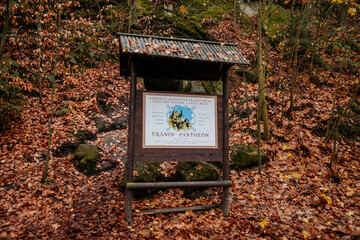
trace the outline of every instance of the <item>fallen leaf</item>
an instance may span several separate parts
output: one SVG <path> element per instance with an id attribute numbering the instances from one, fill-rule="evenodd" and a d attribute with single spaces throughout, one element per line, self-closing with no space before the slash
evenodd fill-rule
<path id="1" fill-rule="evenodd" d="M 267 221 L 265 220 L 261 221 L 263 222 L 259 222 L 259 225 L 263 228 L 268 225 Z"/>

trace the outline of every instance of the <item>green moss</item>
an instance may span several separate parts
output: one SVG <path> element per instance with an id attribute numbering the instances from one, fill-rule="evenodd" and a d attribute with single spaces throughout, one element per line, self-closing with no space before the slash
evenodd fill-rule
<path id="1" fill-rule="evenodd" d="M 221 94 L 222 92 L 222 81 L 201 81 L 202 85 L 204 88 L 206 93 L 209 94 Z"/>
<path id="2" fill-rule="evenodd" d="M 141 12 L 145 15 L 151 15 L 151 14 L 153 10 L 150 6 L 149 0 L 141 0 L 140 2 L 139 0 L 139 5 Z"/>
<path id="3" fill-rule="evenodd" d="M 69 111 L 67 108 L 61 108 L 63 109 L 59 109 L 57 112 L 58 115 L 64 115 L 62 114 L 68 115 Z"/>
<path id="4" fill-rule="evenodd" d="M 81 144 L 78 148 L 75 153 L 74 166 L 81 172 L 87 175 L 91 175 L 99 171 L 96 166 L 96 164 L 99 158 L 99 151 L 96 145 L 86 144 Z"/>
<path id="5" fill-rule="evenodd" d="M 270 38 L 271 38 L 282 30 L 282 27 L 286 26 L 289 21 L 290 17 L 290 12 L 287 10 L 277 5 L 273 5 L 272 7 L 267 9 L 267 11 L 266 15 L 267 15 L 271 12 L 270 18 L 266 18 L 265 21 L 264 26 L 267 27 L 270 19 L 270 25 L 268 31 Z"/>
<path id="6" fill-rule="evenodd" d="M 182 1 L 182 4 L 179 3 L 177 7 L 173 10 L 175 14 L 171 15 L 165 15 L 164 17 L 175 24 L 175 28 L 179 31 L 183 33 L 188 37 L 199 39 L 206 39 L 206 27 L 202 24 L 204 19 L 213 19 L 217 21 L 221 21 L 225 12 L 224 9 L 217 5 L 213 5 L 208 1 L 200 1 Z M 186 13 L 181 13 L 179 7 L 184 6 L 186 10 Z M 203 5 L 204 3 L 208 5 L 205 9 Z"/>
<path id="7" fill-rule="evenodd" d="M 160 171 L 160 162 L 146 162 L 144 163 L 135 163 L 135 171 L 137 172 L 137 176 L 135 177 L 135 181 L 138 182 L 159 182 L 166 181 L 167 179 Z"/>
<path id="8" fill-rule="evenodd" d="M 232 165 L 237 168 L 248 168 L 259 165 L 258 164 L 258 154 L 257 149 L 254 145 L 248 144 L 234 144 L 232 147 L 232 151 L 231 155 Z M 268 159 L 264 152 L 261 149 L 261 155 L 262 163 L 264 163 L 269 160 Z"/>
<path id="9" fill-rule="evenodd" d="M 169 179 L 167 179 L 165 175 L 160 172 L 161 171 L 160 162 L 136 162 L 134 165 L 134 182 L 160 182 L 169 181 Z M 121 188 L 125 188 L 126 184 L 126 174 L 125 174 L 120 184 Z"/>
<path id="10" fill-rule="evenodd" d="M 72 142 L 69 141 L 62 143 L 58 149 L 61 153 L 62 154 L 67 154 L 74 153 L 78 147 L 79 145 L 78 143 L 74 143 Z"/>
<path id="11" fill-rule="evenodd" d="M 83 144 L 87 142 L 86 141 L 88 138 L 88 132 L 84 130 L 78 130 L 76 134 L 75 135 L 76 139 L 79 144 Z"/>
<path id="12" fill-rule="evenodd" d="M 216 167 L 210 164 L 202 162 L 183 162 L 179 163 L 176 175 L 177 175 L 177 179 L 181 181 L 214 181 L 218 179 L 218 171 Z"/>

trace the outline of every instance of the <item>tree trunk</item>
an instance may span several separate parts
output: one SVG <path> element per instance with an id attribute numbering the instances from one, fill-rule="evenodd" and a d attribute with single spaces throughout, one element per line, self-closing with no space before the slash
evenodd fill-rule
<path id="1" fill-rule="evenodd" d="M 348 12 L 350 5 L 350 1 L 346 2 L 348 3 L 342 3 L 338 5 L 339 11 L 338 25 L 341 27 L 347 26 L 346 25 L 346 23 Z"/>
<path id="2" fill-rule="evenodd" d="M 341 123 L 342 119 L 346 114 L 350 108 L 354 101 L 354 100 L 356 97 L 358 89 L 359 89 L 360 83 L 358 83 L 356 88 L 350 101 L 346 107 L 341 113 L 336 120 L 334 128 L 335 135 L 334 137 L 333 150 L 331 158 L 331 161 L 329 165 L 330 172 L 333 172 L 333 166 L 337 159 L 337 152 L 338 154 L 337 144 L 339 132 L 339 127 Z"/>
<path id="3" fill-rule="evenodd" d="M 60 9 L 57 26 L 58 27 L 58 31 L 60 35 L 58 39 L 56 41 L 57 45 L 56 48 L 56 52 L 53 64 L 53 75 L 49 75 L 52 77 L 49 77 L 50 80 L 52 84 L 52 89 L 50 106 L 51 108 L 50 118 L 48 123 L 49 135 L 47 149 L 46 159 L 44 165 L 44 169 L 42 178 L 41 182 L 43 183 L 47 183 L 48 177 L 48 173 L 50 157 L 51 146 L 52 138 L 52 127 L 51 127 L 54 114 L 54 97 L 56 85 L 56 69 L 59 50 L 59 45 L 58 47 L 59 42 L 59 38 L 61 37 L 60 29 L 61 17 L 62 12 Z"/>
<path id="4" fill-rule="evenodd" d="M 258 27 L 257 31 L 258 39 L 257 62 L 257 73 L 258 77 L 259 93 L 259 108 L 262 116 L 264 127 L 264 137 L 267 141 L 270 137 L 270 132 L 268 118 L 266 101 L 265 96 L 265 78 L 264 63 L 262 62 L 267 61 L 263 58 L 262 49 L 262 30 L 264 19 L 265 0 L 259 2 L 259 6 Z"/>
<path id="5" fill-rule="evenodd" d="M 297 18 L 298 17 L 297 21 L 296 30 L 296 34 L 294 46 L 294 55 L 292 63 L 292 68 L 293 70 L 291 78 L 290 95 L 290 113 L 293 112 L 294 104 L 294 92 L 295 84 L 297 79 L 298 71 L 298 54 L 299 46 L 298 44 L 300 35 L 301 23 L 301 13 L 303 9 L 303 5 L 301 9 L 297 14 Z"/>
<path id="6" fill-rule="evenodd" d="M 54 99 L 54 95 L 56 83 L 55 82 L 55 77 L 54 77 L 52 85 L 51 102 L 50 107 L 51 105 L 51 112 L 49 121 L 48 125 L 49 133 L 49 137 L 48 141 L 46 159 L 44 165 L 44 169 L 42 178 L 41 182 L 46 183 L 48 178 L 48 174 L 50 155 L 50 150 L 52 139 L 52 129 L 51 127 L 54 114 L 54 109 L 53 105 Z M 56 67 L 56 62 L 54 64 Z M 55 68 L 54 69 L 55 71 Z"/>
<path id="7" fill-rule="evenodd" d="M 3 30 L 2 37 L 0 45 L 0 70 L 2 70 L 2 66 L 3 64 L 2 59 L 6 41 L 9 27 L 9 23 L 11 15 L 13 3 L 13 0 L 7 0 L 7 13 L 5 18 L 5 22 Z"/>

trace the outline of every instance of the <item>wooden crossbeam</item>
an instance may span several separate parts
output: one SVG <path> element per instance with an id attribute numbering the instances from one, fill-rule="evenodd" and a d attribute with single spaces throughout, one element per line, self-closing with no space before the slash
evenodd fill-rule
<path id="1" fill-rule="evenodd" d="M 163 188 L 167 189 L 172 188 L 187 188 L 218 187 L 231 187 L 231 183 L 230 179 L 225 181 L 203 181 L 181 182 L 130 182 L 126 184 L 126 188 L 130 190 L 141 189 L 159 189 Z"/>

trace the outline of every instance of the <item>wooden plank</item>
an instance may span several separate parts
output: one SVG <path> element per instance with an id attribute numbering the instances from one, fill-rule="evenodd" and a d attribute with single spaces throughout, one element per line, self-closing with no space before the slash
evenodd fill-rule
<path id="1" fill-rule="evenodd" d="M 228 181 L 206 181 L 176 182 L 133 182 L 127 183 L 127 188 L 130 189 L 156 189 L 183 188 L 196 188 L 217 187 L 229 187 L 231 184 L 231 180 L 226 180 Z"/>
<path id="2" fill-rule="evenodd" d="M 220 154 L 222 153 L 222 149 L 186 149 L 188 148 L 180 149 L 137 149 L 142 146 L 139 144 L 140 145 L 135 145 L 137 150 L 135 154 L 137 155 L 144 154 L 158 154 L 156 153 L 163 154 L 194 154 L 192 155 L 199 154 Z"/>
<path id="3" fill-rule="evenodd" d="M 149 215 L 156 214 L 162 214 L 178 212 L 191 211 L 203 210 L 207 210 L 220 207 L 220 205 L 216 204 L 213 204 L 209 205 L 201 205 L 197 206 L 181 207 L 174 208 L 158 209 L 141 210 L 138 212 L 133 213 L 135 214 Z"/>
<path id="4" fill-rule="evenodd" d="M 135 139 L 135 123 L 136 89 L 136 80 L 137 82 L 136 71 L 134 61 L 131 61 L 131 68 L 130 91 L 130 101 L 129 112 L 128 143 L 128 148 L 127 155 L 128 153 L 128 158 L 126 166 L 126 182 L 133 182 L 134 153 Z M 125 220 L 130 224 L 132 221 L 132 211 L 133 193 L 131 189 L 126 188 L 125 197 Z"/>
<path id="5" fill-rule="evenodd" d="M 177 154 L 172 155 L 170 154 L 151 154 L 135 155 L 135 162 L 144 162 L 151 161 L 160 162 L 173 161 L 184 162 L 195 161 L 212 162 L 217 161 L 221 162 L 222 160 L 222 155 L 221 153 L 219 154 L 201 154 L 203 155 L 196 154 L 198 155 L 192 154 L 186 154 L 181 155 Z"/>
<path id="6" fill-rule="evenodd" d="M 223 178 L 225 181 L 230 180 L 229 171 L 230 164 L 229 161 L 229 115 L 228 117 L 229 111 L 229 87 L 228 70 L 227 67 L 223 73 Z M 225 217 L 229 216 L 229 187 L 224 187 L 223 190 L 223 214 Z"/>

